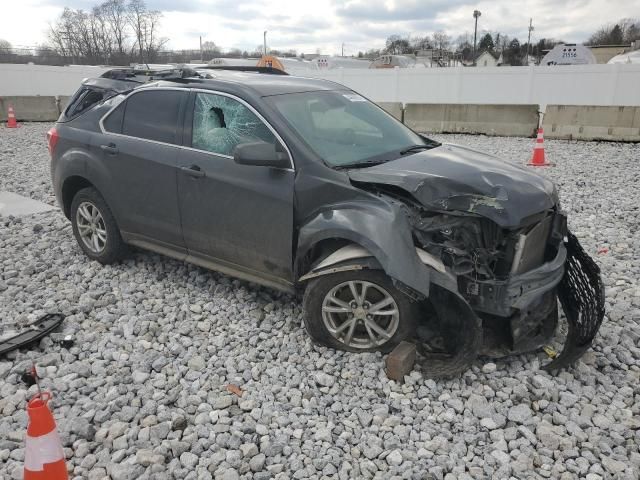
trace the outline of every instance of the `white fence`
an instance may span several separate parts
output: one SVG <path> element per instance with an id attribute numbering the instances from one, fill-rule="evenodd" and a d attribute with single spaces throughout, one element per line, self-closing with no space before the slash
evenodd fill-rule
<path id="1" fill-rule="evenodd" d="M 294 72 L 300 75 L 332 80 L 347 86 L 378 102 L 426 103 L 445 104 L 538 104 L 624 106 L 640 106 L 640 65 L 628 65 L 624 64 L 606 65 L 586 65 L 545 67 L 504 67 L 397 69 L 364 70 L 360 69 L 342 69 L 319 71 L 304 70 Z"/>
<path id="2" fill-rule="evenodd" d="M 535 104 L 629 106 L 640 106 L 640 65 L 609 65 L 560 66 L 552 67 L 506 67 L 395 69 L 374 69 L 296 70 L 289 73 L 310 77 L 323 78 L 343 84 L 378 102 L 461 104 Z M 98 76 L 107 68 L 80 66 L 68 67 L 4 64 L 0 64 L 0 96 L 69 95 L 75 91 L 83 78 Z"/>
<path id="3" fill-rule="evenodd" d="M 0 97 L 11 96 L 46 96 L 71 95 L 76 91 L 84 78 L 99 76 L 109 68 L 88 66 L 72 66 L 64 67 L 21 64 L 0 64 Z"/>

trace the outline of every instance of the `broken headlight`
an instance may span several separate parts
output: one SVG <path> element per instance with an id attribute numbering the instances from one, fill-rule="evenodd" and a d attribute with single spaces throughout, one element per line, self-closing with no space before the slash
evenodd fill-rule
<path id="1" fill-rule="evenodd" d="M 415 243 L 421 248 L 440 259 L 455 275 L 465 275 L 472 274 L 477 278 L 490 279 L 508 274 L 512 253 L 509 248 L 509 236 L 492 221 L 480 217 L 448 215 L 422 216 L 413 222 Z"/>

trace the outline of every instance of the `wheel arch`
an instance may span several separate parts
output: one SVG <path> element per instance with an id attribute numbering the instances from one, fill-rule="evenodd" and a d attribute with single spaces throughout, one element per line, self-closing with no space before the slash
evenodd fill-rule
<path id="1" fill-rule="evenodd" d="M 62 203 L 63 211 L 68 220 L 70 219 L 71 211 L 71 205 L 76 194 L 82 189 L 91 187 L 96 188 L 95 185 L 82 175 L 72 175 L 64 180 L 62 187 Z"/>
<path id="2" fill-rule="evenodd" d="M 298 282 L 309 270 L 315 262 L 333 251 L 326 252 L 328 247 L 335 246 L 334 251 L 352 243 L 368 251 L 370 255 L 389 276 L 423 295 L 428 296 L 432 269 L 425 268 L 415 248 L 411 232 L 411 228 L 405 215 L 398 206 L 375 202 L 355 202 L 349 204 L 335 205 L 318 213 L 301 227 L 298 237 L 298 245 L 294 269 Z"/>

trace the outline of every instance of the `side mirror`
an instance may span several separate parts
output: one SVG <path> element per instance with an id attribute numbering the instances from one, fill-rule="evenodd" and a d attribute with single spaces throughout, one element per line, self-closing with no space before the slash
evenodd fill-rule
<path id="1" fill-rule="evenodd" d="M 234 161 L 241 165 L 248 165 L 279 168 L 290 168 L 291 164 L 287 153 L 278 150 L 275 144 L 264 142 L 251 142 L 237 145 L 233 152 Z"/>

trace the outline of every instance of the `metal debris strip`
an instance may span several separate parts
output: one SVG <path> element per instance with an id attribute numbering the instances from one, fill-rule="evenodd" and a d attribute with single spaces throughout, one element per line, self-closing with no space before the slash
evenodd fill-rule
<path id="1" fill-rule="evenodd" d="M 9 352 L 36 342 L 51 332 L 61 324 L 64 318 L 63 314 L 47 314 L 30 324 L 26 330 L 6 339 L 0 341 L 0 356 Z"/>
<path id="2" fill-rule="evenodd" d="M 199 93 L 196 97 L 194 113 L 192 147 L 201 149 L 225 155 L 232 155 L 235 147 L 239 144 L 260 141 L 275 144 L 275 137 L 262 121 L 246 106 L 234 99 L 220 95 Z"/>
<path id="3" fill-rule="evenodd" d="M 593 260 L 584 250 L 575 236 L 569 232 L 566 244 L 568 256 L 563 278 L 558 288 L 558 296 L 568 321 L 568 332 L 562 352 L 551 362 L 542 368 L 546 370 L 555 370 L 568 366 L 583 355 L 590 346 L 597 333 L 604 318 L 605 310 L 605 292 L 599 268 Z"/>

